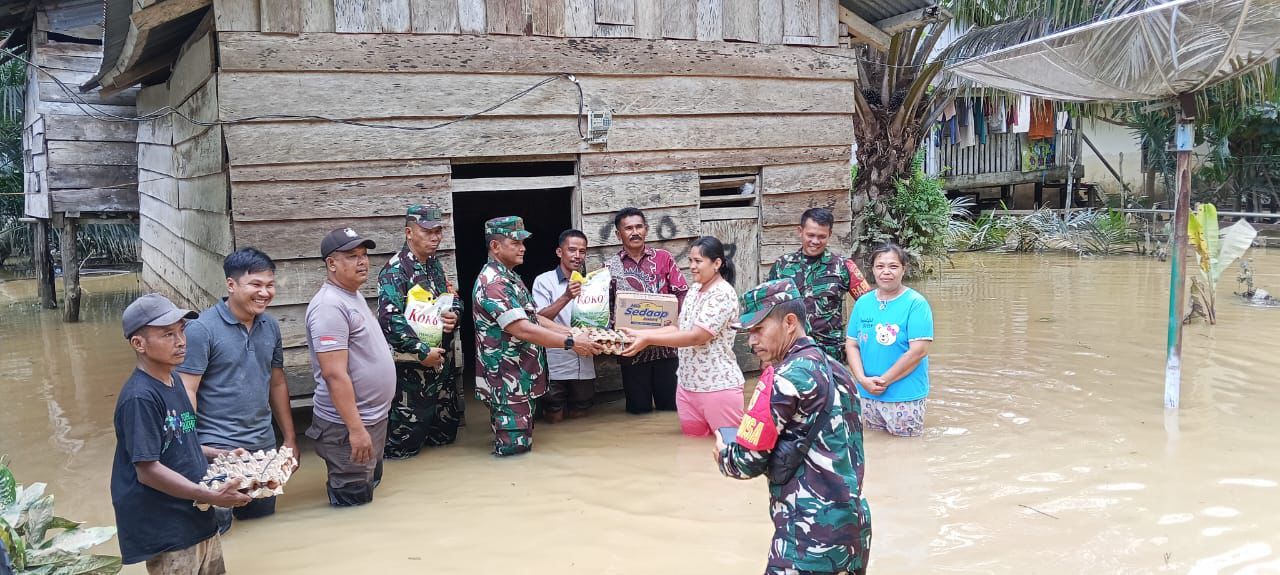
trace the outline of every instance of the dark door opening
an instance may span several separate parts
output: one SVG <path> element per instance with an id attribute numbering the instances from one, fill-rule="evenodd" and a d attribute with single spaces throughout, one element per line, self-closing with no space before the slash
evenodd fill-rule
<path id="1" fill-rule="evenodd" d="M 515 215 L 523 218 L 526 228 L 532 235 L 525 241 L 526 251 L 524 263 L 515 269 L 530 290 L 536 276 L 557 266 L 558 262 L 555 251 L 559 234 L 572 226 L 571 198 L 572 187 L 546 190 L 527 190 L 492 192 L 459 192 L 452 195 L 459 293 L 464 301 L 465 313 L 460 322 L 461 347 L 464 355 L 463 371 L 468 374 L 473 373 L 475 354 L 474 324 L 472 320 L 472 292 L 477 276 L 489 257 L 487 247 L 484 241 L 484 223 L 491 218 Z"/>

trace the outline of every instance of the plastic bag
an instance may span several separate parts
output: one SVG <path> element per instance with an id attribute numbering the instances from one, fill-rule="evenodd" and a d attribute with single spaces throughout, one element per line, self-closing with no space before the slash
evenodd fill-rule
<path id="1" fill-rule="evenodd" d="M 419 340 L 430 347 L 435 348 L 441 347 L 444 335 L 442 314 L 452 309 L 454 295 L 446 293 L 437 298 L 432 293 L 417 284 L 408 291 L 404 314 L 405 320 L 418 336 Z"/>
<path id="2" fill-rule="evenodd" d="M 606 267 L 598 269 L 583 276 L 575 271 L 571 276 L 570 281 L 577 281 L 582 284 L 581 291 L 575 302 L 571 316 L 571 327 L 605 328 L 609 326 L 610 312 L 608 301 L 608 297 L 612 279 L 610 270 Z"/>

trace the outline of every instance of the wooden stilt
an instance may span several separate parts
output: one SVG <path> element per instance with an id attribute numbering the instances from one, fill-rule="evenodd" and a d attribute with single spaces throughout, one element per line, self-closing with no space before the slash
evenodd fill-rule
<path id="1" fill-rule="evenodd" d="M 41 305 L 45 309 L 53 309 L 57 307 L 55 283 L 49 239 L 50 225 L 48 219 L 38 219 L 33 227 L 33 240 L 32 244 L 33 264 L 36 274 Z"/>
<path id="2" fill-rule="evenodd" d="M 60 243 L 64 284 L 64 295 L 63 318 L 64 322 L 78 322 L 80 314 L 80 282 L 79 273 L 80 263 L 79 256 L 76 246 L 76 232 L 77 218 L 63 216 L 62 221 L 62 233 Z"/>

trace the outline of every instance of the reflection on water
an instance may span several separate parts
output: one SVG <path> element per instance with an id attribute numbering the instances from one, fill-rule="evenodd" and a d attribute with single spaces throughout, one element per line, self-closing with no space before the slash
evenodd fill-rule
<path id="1" fill-rule="evenodd" d="M 1280 356 L 1271 352 L 1280 336 L 1280 310 L 1248 308 L 1225 295 L 1233 286 L 1223 281 L 1218 326 L 1192 325 L 1186 331 L 1183 410 L 1169 418 L 1161 408 L 1168 265 L 1140 258 L 1104 259 L 980 254 L 959 256 L 944 277 L 916 284 L 934 306 L 938 335 L 932 367 L 935 386 L 923 441 L 868 435 L 866 493 L 874 507 L 873 573 L 1276 573 L 1280 571 L 1280 465 L 1274 454 L 1280 397 L 1272 388 Z M 480 405 L 472 405 L 461 444 L 389 464 L 374 505 L 335 511 L 325 505 L 322 465 L 309 451 L 275 518 L 238 524 L 224 543 L 232 572 L 393 573 L 759 573 L 770 533 L 764 483 L 731 481 L 717 476 L 707 442 L 681 438 L 673 414 L 631 418 L 609 403 L 585 420 L 537 428 L 537 451 L 526 457 L 500 461 L 487 456 L 487 423 Z M 37 310 L 29 282 L 0 283 L 0 398 L 0 452 L 10 452 L 20 478 L 50 482 L 62 514 L 100 524 L 112 521 L 107 485 L 113 445 L 111 418 L 115 392 L 132 367 L 132 357 L 118 331 L 118 313 L 137 290 L 136 275 L 86 280 L 85 323 L 63 326 L 55 312 Z M 1258 253 L 1255 262 L 1257 285 L 1280 291 L 1280 254 Z"/>

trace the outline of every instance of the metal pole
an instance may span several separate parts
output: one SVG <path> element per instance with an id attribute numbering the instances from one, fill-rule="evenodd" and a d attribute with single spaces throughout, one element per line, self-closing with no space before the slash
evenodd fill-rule
<path id="1" fill-rule="evenodd" d="M 1180 392 L 1183 315 L 1186 303 L 1186 258 L 1188 254 L 1188 227 L 1190 207 L 1191 181 L 1190 167 L 1194 128 L 1186 114 L 1180 117 L 1175 134 L 1175 147 L 1177 151 L 1177 187 L 1175 201 L 1175 214 L 1172 223 L 1173 228 L 1170 239 L 1171 282 L 1164 403 L 1165 408 L 1179 408 Z"/>

